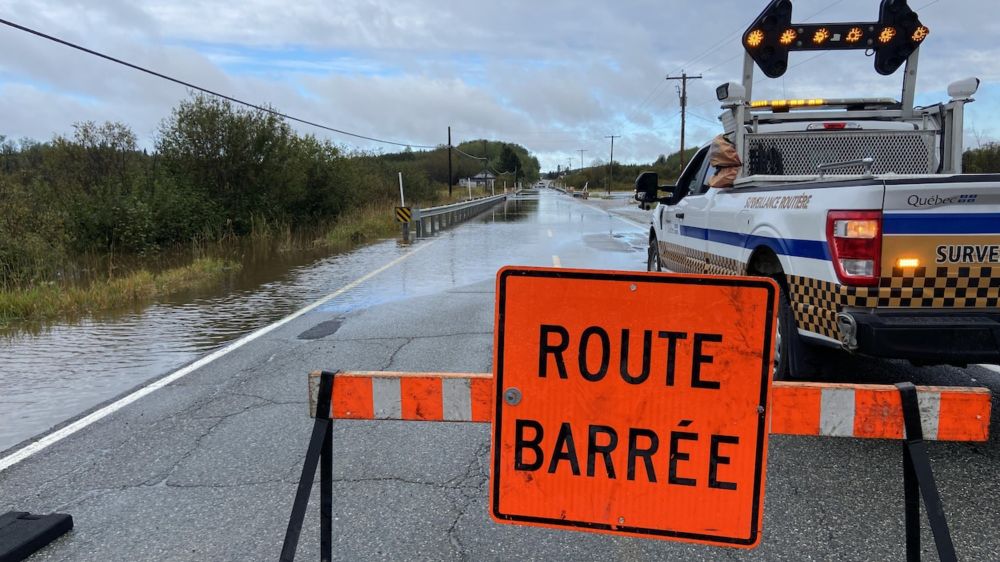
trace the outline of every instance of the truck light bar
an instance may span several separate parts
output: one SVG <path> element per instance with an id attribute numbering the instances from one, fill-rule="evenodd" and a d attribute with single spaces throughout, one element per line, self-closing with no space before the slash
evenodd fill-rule
<path id="1" fill-rule="evenodd" d="M 819 98 L 815 99 L 792 99 L 758 100 L 750 102 L 751 109 L 770 109 L 774 111 L 787 111 L 791 109 L 812 108 L 863 108 L 867 109 L 878 108 L 899 108 L 900 102 L 891 98 L 842 98 L 824 99 Z"/>
<path id="2" fill-rule="evenodd" d="M 773 108 L 808 107 L 822 106 L 826 104 L 825 99 L 795 99 L 793 100 L 758 100 L 750 102 L 751 108 Z"/>

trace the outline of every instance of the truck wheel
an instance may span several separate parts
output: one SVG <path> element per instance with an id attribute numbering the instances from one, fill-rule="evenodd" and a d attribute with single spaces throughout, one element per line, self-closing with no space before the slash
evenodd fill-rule
<path id="1" fill-rule="evenodd" d="M 801 340 L 791 308 L 787 290 L 782 286 L 780 290 L 778 324 L 775 336 L 775 341 L 773 363 L 773 380 L 787 380 L 801 378 L 810 374 L 809 350 L 807 345 Z"/>
<path id="2" fill-rule="evenodd" d="M 782 287 L 778 301 L 778 327 L 774 335 L 774 357 L 773 364 L 774 380 L 783 381 L 798 377 L 800 369 L 798 358 L 801 354 L 802 344 L 799 340 L 799 331 L 795 323 L 795 316 L 792 312 L 792 307 L 788 297 L 788 290 Z"/>
<path id="3" fill-rule="evenodd" d="M 647 271 L 654 272 L 662 272 L 662 266 L 658 249 L 658 244 L 656 236 L 654 234 L 650 239 L 648 250 L 647 267 Z"/>

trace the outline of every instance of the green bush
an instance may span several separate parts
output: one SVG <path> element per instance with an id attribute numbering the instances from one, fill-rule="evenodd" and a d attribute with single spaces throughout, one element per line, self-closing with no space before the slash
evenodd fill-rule
<path id="1" fill-rule="evenodd" d="M 68 241 L 64 221 L 64 216 L 57 206 L 47 204 L 44 198 L 39 196 L 43 186 L 36 183 L 29 187 L 0 176 L 0 287 L 5 288 L 27 285 L 56 277 L 67 259 L 66 245 Z"/>
<path id="2" fill-rule="evenodd" d="M 963 156 L 963 170 L 967 173 L 1000 173 L 1000 144 L 996 143 L 990 143 L 979 148 L 968 150 Z"/>
<path id="3" fill-rule="evenodd" d="M 84 254 L 91 256 L 143 255 L 186 243 L 335 223 L 345 212 L 398 202 L 398 173 L 403 172 L 407 203 L 437 200 L 448 179 L 447 148 L 389 153 L 354 153 L 310 135 L 299 135 L 282 119 L 267 111 L 236 106 L 225 100 L 196 95 L 180 103 L 160 125 L 152 154 L 140 149 L 136 135 L 123 123 L 76 123 L 72 136 L 57 136 L 45 144 L 29 140 L 14 142 L 0 136 L 0 287 L 24 287 L 69 276 L 75 258 Z M 487 154 L 487 168 L 495 170 L 516 161 L 529 180 L 537 179 L 538 163 L 523 147 L 494 141 L 476 141 L 459 145 L 459 149 L 473 155 Z M 455 155 L 454 177 L 472 176 L 483 169 L 483 162 Z"/>

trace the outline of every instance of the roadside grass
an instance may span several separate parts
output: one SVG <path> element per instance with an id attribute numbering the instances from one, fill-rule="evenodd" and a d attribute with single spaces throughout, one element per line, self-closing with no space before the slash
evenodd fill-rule
<path id="1" fill-rule="evenodd" d="M 93 282 L 84 287 L 64 286 L 54 283 L 48 283 L 20 289 L 0 289 L 0 324 L 16 321 L 33 321 L 78 316 L 129 306 L 150 301 L 154 299 L 212 283 L 231 273 L 240 269 L 240 265 L 230 260 L 205 257 L 194 260 L 191 264 L 155 273 L 141 268 L 122 276 Z"/>
<path id="2" fill-rule="evenodd" d="M 370 203 L 343 213 L 338 219 L 316 243 L 334 251 L 347 251 L 366 244 L 392 237 L 397 231 L 398 225 L 393 216 L 394 204 L 387 202 L 382 203 Z"/>
<path id="3" fill-rule="evenodd" d="M 72 319 L 103 312 L 144 305 L 156 299 L 209 285 L 243 268 L 238 261 L 222 257 L 199 257 L 187 265 L 154 272 L 141 265 L 122 274 L 110 273 L 108 277 L 83 284 L 55 281 L 40 282 L 24 287 L 0 287 L 0 332 L 8 324 L 15 322 L 27 324 Z M 371 202 L 345 212 L 329 227 L 319 230 L 297 232 L 287 224 L 255 218 L 252 230 L 247 239 L 254 246 L 276 245 L 282 251 L 298 251 L 308 247 L 319 248 L 332 252 L 346 252 L 362 246 L 399 235 L 399 225 L 393 217 L 393 201 Z M 192 245 L 191 252 L 196 255 L 225 253 L 224 247 L 234 240 L 223 239 L 210 243 L 202 242 Z M 447 189 L 438 192 L 434 204 L 442 204 L 447 198 Z"/>

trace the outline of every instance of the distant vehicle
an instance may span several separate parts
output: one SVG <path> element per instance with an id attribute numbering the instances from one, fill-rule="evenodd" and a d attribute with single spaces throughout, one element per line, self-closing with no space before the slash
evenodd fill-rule
<path id="1" fill-rule="evenodd" d="M 781 288 L 774 366 L 776 379 L 810 374 L 811 345 L 831 346 L 870 356 L 904 359 L 920 364 L 1000 363 L 1000 174 L 962 175 L 963 110 L 980 86 L 973 77 L 950 84 L 948 103 L 920 108 L 913 105 L 919 44 L 927 32 L 914 15 L 897 32 L 882 34 L 891 41 L 896 35 L 916 44 L 897 66 L 907 63 L 901 101 L 889 99 L 825 99 L 751 101 L 754 72 L 745 72 L 744 82 L 721 85 L 716 92 L 723 108 L 724 137 L 700 149 L 673 186 L 659 186 L 656 173 L 642 173 L 636 181 L 636 198 L 646 210 L 658 202 L 650 220 L 648 269 L 705 274 L 766 276 L 775 279 Z M 746 68 L 751 68 L 767 38 L 758 21 L 745 34 Z M 719 158 L 728 143 L 737 157 L 735 166 Z M 850 38 L 863 39 L 863 28 Z"/>

